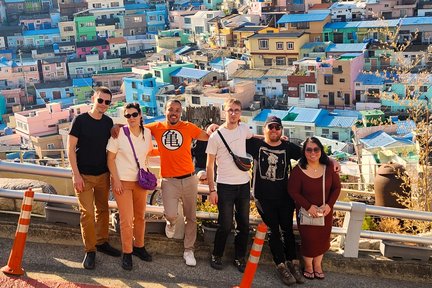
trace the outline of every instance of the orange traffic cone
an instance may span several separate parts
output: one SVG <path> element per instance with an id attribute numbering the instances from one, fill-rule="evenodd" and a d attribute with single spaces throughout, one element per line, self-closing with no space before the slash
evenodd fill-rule
<path id="1" fill-rule="evenodd" d="M 265 237 L 267 230 L 267 226 L 263 222 L 258 225 L 257 230 L 246 267 L 242 280 L 239 287 L 242 288 L 247 288 L 251 287 L 257 268 L 264 242 Z"/>
<path id="2" fill-rule="evenodd" d="M 21 266 L 27 233 L 29 227 L 33 201 L 34 197 L 34 192 L 29 188 L 25 193 L 22 203 L 20 216 L 18 224 L 13 245 L 7 265 L 1 268 L 1 271 L 6 274 L 17 275 L 24 275 L 24 270 Z"/>

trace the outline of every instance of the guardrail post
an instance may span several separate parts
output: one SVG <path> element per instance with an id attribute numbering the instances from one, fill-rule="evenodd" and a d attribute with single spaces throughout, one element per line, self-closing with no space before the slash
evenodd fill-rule
<path id="1" fill-rule="evenodd" d="M 354 202 L 350 202 L 352 207 L 351 212 L 346 212 L 344 220 L 343 226 L 346 230 L 346 236 L 341 238 L 341 243 L 344 243 L 344 257 L 348 257 L 357 258 L 358 256 L 358 251 L 360 236 L 362 229 L 362 225 L 366 210 L 366 204 L 362 203 Z"/>

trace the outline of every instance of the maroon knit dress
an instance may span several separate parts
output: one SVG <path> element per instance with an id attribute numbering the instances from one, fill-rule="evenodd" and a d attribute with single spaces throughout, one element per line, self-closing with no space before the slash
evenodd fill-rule
<path id="1" fill-rule="evenodd" d="M 339 195 L 341 187 L 339 174 L 334 172 L 333 164 L 329 164 L 326 168 L 325 198 L 327 203 L 332 210 L 325 218 L 325 226 L 320 226 L 300 225 L 299 220 L 297 223 L 301 238 L 301 252 L 304 257 L 316 257 L 326 252 L 330 246 L 330 235 L 332 227 L 333 213 L 333 207 Z M 289 178 L 288 189 L 289 194 L 295 200 L 296 206 L 297 216 L 300 206 L 308 210 L 312 204 L 320 207 L 323 203 L 322 188 L 323 177 L 315 178 L 308 177 L 297 165 L 292 171 Z"/>

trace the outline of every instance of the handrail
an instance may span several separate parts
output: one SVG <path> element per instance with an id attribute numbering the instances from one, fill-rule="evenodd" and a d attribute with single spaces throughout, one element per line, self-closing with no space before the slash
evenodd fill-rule
<path id="1" fill-rule="evenodd" d="M 332 233 L 341 235 L 345 238 L 341 242 L 344 246 L 344 257 L 358 257 L 359 243 L 359 239 L 363 238 L 387 240 L 416 243 L 432 245 L 432 237 L 424 237 L 416 235 L 408 235 L 362 230 L 361 228 L 365 215 L 371 215 L 402 218 L 407 219 L 425 221 L 432 221 L 432 212 L 416 211 L 405 209 L 373 206 L 357 202 L 345 202 L 337 201 L 333 210 L 346 212 L 345 215 L 343 227 L 332 227 Z M 0 171 L 6 171 L 24 174 L 33 174 L 66 178 L 71 178 L 71 170 L 63 168 L 42 166 L 30 164 L 15 163 L 0 161 Z M 35 193 L 35 200 L 45 202 L 65 203 L 74 205 L 78 204 L 75 196 L 68 196 L 51 194 Z M 19 199 L 23 197 L 23 192 L 5 189 L 0 189 L 0 197 L 14 198 Z M 146 212 L 152 214 L 163 215 L 163 206 L 158 206 L 148 205 Z M 205 219 L 217 219 L 217 213 L 213 213 L 201 211 L 197 211 L 197 217 Z M 198 184 L 198 190 L 200 194 L 208 194 L 208 186 L 203 184 Z M 116 201 L 109 201 L 110 208 L 117 208 Z M 259 218 L 250 217 L 250 220 L 253 224 L 259 222 Z M 294 228 L 298 227 L 294 221 Z"/>

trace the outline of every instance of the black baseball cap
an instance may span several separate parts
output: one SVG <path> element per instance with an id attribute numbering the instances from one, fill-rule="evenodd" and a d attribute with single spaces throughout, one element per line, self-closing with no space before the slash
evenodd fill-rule
<path id="1" fill-rule="evenodd" d="M 269 116 L 266 121 L 265 123 L 265 127 L 266 126 L 270 124 L 278 124 L 279 126 L 283 126 L 282 125 L 281 119 L 276 116 Z"/>

